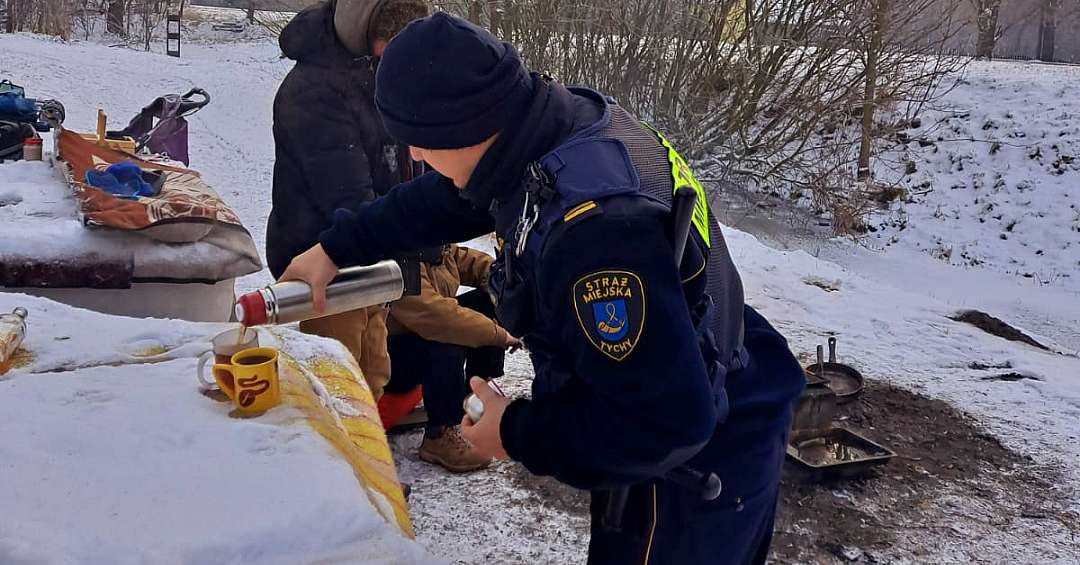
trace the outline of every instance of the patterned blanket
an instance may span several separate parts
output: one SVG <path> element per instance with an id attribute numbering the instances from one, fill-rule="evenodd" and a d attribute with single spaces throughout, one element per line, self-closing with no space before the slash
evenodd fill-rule
<path id="1" fill-rule="evenodd" d="M 238 217 L 202 179 L 198 173 L 175 162 L 159 162 L 146 160 L 94 143 L 69 130 L 60 130 L 58 140 L 59 157 L 66 166 L 67 179 L 76 194 L 84 221 L 88 225 L 138 231 L 156 240 L 171 243 L 189 243 L 201 240 L 217 226 L 235 229 L 250 241 L 250 237 Z M 120 198 L 83 182 L 88 169 L 104 170 L 110 165 L 124 161 L 136 163 L 144 170 L 152 171 L 164 177 L 160 190 L 154 197 Z M 253 255 L 257 261 L 258 256 L 252 243 Z"/>

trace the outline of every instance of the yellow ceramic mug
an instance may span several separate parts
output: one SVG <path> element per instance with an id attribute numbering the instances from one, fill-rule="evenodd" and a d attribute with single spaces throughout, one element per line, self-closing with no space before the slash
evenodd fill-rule
<path id="1" fill-rule="evenodd" d="M 271 348 L 251 348 L 235 353 L 230 360 L 230 364 L 214 364 L 214 377 L 221 389 L 235 405 L 240 413 L 251 415 L 263 413 L 280 403 L 280 388 L 277 368 L 278 352 Z"/>

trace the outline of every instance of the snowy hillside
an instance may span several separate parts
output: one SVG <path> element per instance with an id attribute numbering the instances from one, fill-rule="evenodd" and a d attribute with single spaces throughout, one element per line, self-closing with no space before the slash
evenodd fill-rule
<path id="1" fill-rule="evenodd" d="M 1080 290 L 1080 99 L 1075 95 L 1080 84 L 1080 66 L 1009 62 L 972 62 L 960 84 L 939 103 L 940 108 L 924 111 L 920 127 L 905 132 L 909 138 L 903 150 L 888 158 L 912 162 L 916 172 L 906 175 L 903 163 L 895 170 L 878 167 L 880 181 L 900 181 L 914 201 L 905 204 L 903 219 L 885 224 L 871 239 L 877 245 L 915 248 L 949 264 L 966 267 L 981 267 L 994 272 L 1024 277 L 1036 284 Z"/>

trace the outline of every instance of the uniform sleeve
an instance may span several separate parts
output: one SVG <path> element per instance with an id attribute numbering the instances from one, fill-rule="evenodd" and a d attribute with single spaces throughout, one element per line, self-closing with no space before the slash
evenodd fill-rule
<path id="1" fill-rule="evenodd" d="M 455 298 L 441 296 L 430 282 L 430 269 L 426 268 L 422 271 L 420 295 L 414 296 L 406 296 L 392 304 L 390 314 L 400 324 L 426 340 L 470 347 L 492 346 L 505 344 L 506 332 L 495 321 L 474 310 L 460 306 Z"/>
<path id="2" fill-rule="evenodd" d="M 461 284 L 477 288 L 487 288 L 489 270 L 494 258 L 487 254 L 478 250 L 465 247 L 457 246 L 455 251 Z"/>
<path id="3" fill-rule="evenodd" d="M 537 475 L 549 475 L 578 488 L 591 489 L 630 484 L 661 475 L 692 457 L 710 438 L 718 421 L 711 388 L 676 270 L 670 245 L 659 218 L 614 218 L 598 216 L 576 224 L 544 251 L 536 279 L 540 328 L 535 333 L 554 354 L 548 371 L 568 371 L 572 376 L 556 395 L 538 400 L 516 400 L 508 407 L 501 424 L 501 438 L 507 453 Z"/>
<path id="4" fill-rule="evenodd" d="M 369 264 L 422 248 L 467 240 L 494 231 L 494 221 L 488 212 L 474 209 L 447 178 L 430 171 L 409 182 L 397 185 L 384 196 L 355 210 L 340 209 L 335 212 L 333 225 L 320 235 L 320 244 L 338 267 Z"/>

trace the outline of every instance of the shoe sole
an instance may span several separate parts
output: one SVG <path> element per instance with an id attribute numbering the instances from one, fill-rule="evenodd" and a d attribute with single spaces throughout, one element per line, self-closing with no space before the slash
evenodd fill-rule
<path id="1" fill-rule="evenodd" d="M 428 454 L 422 451 L 418 453 L 420 459 L 428 463 L 435 464 L 453 473 L 464 473 L 476 471 L 484 469 L 491 465 L 490 461 L 484 463 L 472 465 L 454 465 L 450 464 L 440 457 L 435 455 Z"/>

